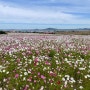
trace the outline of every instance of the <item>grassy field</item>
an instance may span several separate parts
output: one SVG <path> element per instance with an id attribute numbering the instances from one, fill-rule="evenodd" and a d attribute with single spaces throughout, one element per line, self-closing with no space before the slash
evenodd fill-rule
<path id="1" fill-rule="evenodd" d="M 46 34 L 18 33 L 9 33 L 11 34 L 1 35 L 0 36 L 0 90 L 90 90 L 90 35 L 58 35 L 50 34 L 52 35 Z"/>

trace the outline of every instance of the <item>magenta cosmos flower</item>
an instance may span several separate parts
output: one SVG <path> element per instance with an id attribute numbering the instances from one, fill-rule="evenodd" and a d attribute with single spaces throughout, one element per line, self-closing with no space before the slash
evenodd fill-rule
<path id="1" fill-rule="evenodd" d="M 15 78 L 18 78 L 19 76 L 19 74 L 15 74 Z"/>
<path id="2" fill-rule="evenodd" d="M 45 79 L 47 78 L 43 75 L 41 75 L 42 80 L 43 79 Z"/>

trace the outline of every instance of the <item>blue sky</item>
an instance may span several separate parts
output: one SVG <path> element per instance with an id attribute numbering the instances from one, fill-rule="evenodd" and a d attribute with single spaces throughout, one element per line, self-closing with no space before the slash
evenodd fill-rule
<path id="1" fill-rule="evenodd" d="M 0 0 L 0 22 L 1 24 L 6 23 L 24 23 L 41 24 L 49 24 L 47 25 L 52 24 L 90 24 L 90 0 Z"/>

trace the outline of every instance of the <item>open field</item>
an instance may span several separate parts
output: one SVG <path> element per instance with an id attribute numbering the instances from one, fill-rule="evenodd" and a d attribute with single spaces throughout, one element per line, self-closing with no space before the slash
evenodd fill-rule
<path id="1" fill-rule="evenodd" d="M 90 35 L 65 35 L 47 34 L 43 34 L 25 33 L 11 33 L 4 35 L 0 35 L 0 90 L 90 90 Z"/>
<path id="2" fill-rule="evenodd" d="M 17 30 L 19 29 L 13 30 L 0 30 L 0 34 L 11 33 L 29 33 L 34 34 L 32 33 L 37 34 L 37 33 L 40 34 L 50 34 L 63 35 L 90 35 L 90 30 L 88 29 L 56 29 L 50 28 L 48 29 L 34 29 L 28 30 L 30 29 L 25 30 L 21 29 L 23 30 Z"/>
<path id="3" fill-rule="evenodd" d="M 90 30 L 73 30 L 69 31 L 59 31 L 55 32 L 55 34 L 59 34 L 68 35 L 72 34 L 73 35 L 90 35 Z"/>

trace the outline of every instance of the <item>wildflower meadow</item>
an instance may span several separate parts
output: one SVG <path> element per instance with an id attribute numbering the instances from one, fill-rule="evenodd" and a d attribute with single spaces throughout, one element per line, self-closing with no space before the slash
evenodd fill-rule
<path id="1" fill-rule="evenodd" d="M 9 33 L 11 34 L 1 35 L 0 36 L 0 90 L 90 90 L 90 35 L 84 36 L 86 35 L 58 35 L 40 34 L 20 33 Z"/>

